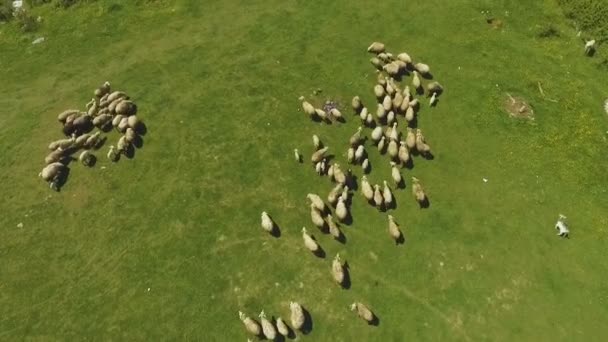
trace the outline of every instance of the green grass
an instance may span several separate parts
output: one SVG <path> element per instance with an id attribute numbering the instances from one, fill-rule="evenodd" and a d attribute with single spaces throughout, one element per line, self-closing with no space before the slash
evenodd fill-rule
<path id="1" fill-rule="evenodd" d="M 531 1 L 223 1 L 169 0 L 146 3 L 102 0 L 59 11 L 48 5 L 34 10 L 45 19 L 38 33 L 21 34 L 12 24 L 0 25 L 0 130 L 2 194 L 0 204 L 0 340 L 170 340 L 241 341 L 247 336 L 237 316 L 238 309 L 253 315 L 261 311 L 288 318 L 288 301 L 299 300 L 313 314 L 313 331 L 300 339 L 309 341 L 504 340 L 589 341 L 607 338 L 608 297 L 606 252 L 608 227 L 606 114 L 602 111 L 606 75 L 582 54 L 582 45 L 553 0 Z M 357 192 L 352 207 L 354 225 L 344 228 L 348 241 L 344 246 L 313 230 L 304 196 L 310 191 L 325 196 L 332 186 L 308 166 L 294 163 L 291 150 L 297 147 L 309 158 L 312 134 L 319 134 L 344 166 L 347 139 L 360 123 L 346 106 L 356 93 L 372 105 L 374 76 L 365 48 L 374 40 L 382 40 L 392 52 L 406 51 L 429 64 L 446 91 L 436 109 L 422 108 L 419 123 L 437 156 L 432 162 L 416 158 L 413 170 L 403 170 L 404 177 L 418 176 L 424 183 L 432 203 L 429 209 L 419 211 L 408 189 L 395 192 L 398 208 L 392 212 L 406 233 L 407 244 L 396 248 L 387 235 L 386 215 L 368 206 Z M 133 96 L 148 127 L 144 146 L 133 159 L 110 164 L 100 150 L 98 166 L 89 170 L 75 164 L 65 188 L 55 194 L 38 177 L 48 142 L 61 136 L 55 116 L 64 109 L 84 106 L 97 86 L 107 79 Z M 300 112 L 298 98 L 322 87 L 318 102 L 330 97 L 344 103 L 348 123 L 329 126 L 311 122 Z M 525 97 L 535 108 L 535 121 L 512 120 L 501 108 L 506 93 Z M 340 290 L 330 281 L 330 259 L 338 252 L 351 265 L 352 289 Z M 346 308 L 356 299 L 370 305 L 381 319 L 378 327 L 368 327 Z M 304 249 L 299 231 L 304 224 L 316 235 L 329 257 L 320 261 Z M 389 163 L 370 146 L 371 182 L 390 179 Z M 283 229 L 278 240 L 261 232 L 259 214 L 266 209 Z M 559 212 L 568 216 L 572 231 L 571 240 L 558 239 L 552 227 Z M 504 23 L 500 31 L 487 26 L 482 10 L 489 10 Z M 549 21 L 561 34 L 545 40 L 536 36 Z M 38 35 L 48 38 L 42 45 L 30 45 Z M 538 93 L 537 83 L 541 82 L 547 98 Z"/>

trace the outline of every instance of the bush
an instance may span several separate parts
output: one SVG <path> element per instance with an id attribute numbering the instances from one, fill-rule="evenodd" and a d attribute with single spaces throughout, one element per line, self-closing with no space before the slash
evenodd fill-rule
<path id="1" fill-rule="evenodd" d="M 548 38 L 559 37 L 560 33 L 553 25 L 549 24 L 549 25 L 542 27 L 536 35 L 540 38 Z"/>
<path id="2" fill-rule="evenodd" d="M 12 17 L 12 0 L 0 0 L 0 22 L 7 21 L 9 21 Z"/>
<path id="3" fill-rule="evenodd" d="M 608 0 L 558 0 L 558 2 L 562 8 L 564 13 L 567 17 L 575 22 L 579 30 L 581 30 L 588 36 L 587 39 L 595 39 L 598 41 L 608 41 Z"/>

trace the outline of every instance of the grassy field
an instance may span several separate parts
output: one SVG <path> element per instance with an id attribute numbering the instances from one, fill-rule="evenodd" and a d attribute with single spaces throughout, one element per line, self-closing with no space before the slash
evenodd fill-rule
<path id="1" fill-rule="evenodd" d="M 297 338 L 308 341 L 482 341 L 601 341 L 608 337 L 608 270 L 607 117 L 601 106 L 607 96 L 606 73 L 582 53 L 582 44 L 554 1 L 435 0 L 397 1 L 199 1 L 195 0 L 137 1 L 103 0 L 61 11 L 44 5 L 33 12 L 44 18 L 38 32 L 23 34 L 12 24 L 0 25 L 0 179 L 0 340 L 173 340 L 246 341 L 246 333 L 236 313 L 241 310 L 255 316 L 261 310 L 288 319 L 290 299 L 300 301 L 312 314 L 313 331 Z M 309 191 L 325 196 L 333 184 L 315 174 L 309 163 L 295 164 L 291 152 L 298 147 L 307 161 L 312 150 L 311 135 L 318 134 L 344 166 L 347 139 L 360 124 L 347 105 L 355 94 L 372 105 L 375 77 L 365 49 L 374 40 L 384 41 L 391 52 L 405 51 L 428 64 L 445 91 L 437 108 L 429 109 L 425 100 L 418 122 L 434 151 L 435 160 L 415 159 L 413 170 L 403 169 L 406 180 L 415 175 L 423 181 L 430 197 L 430 209 L 419 210 L 408 188 L 395 192 L 398 207 L 392 213 L 406 234 L 406 245 L 395 246 L 387 235 L 386 215 L 369 206 L 357 192 L 352 203 L 353 224 L 343 228 L 348 241 L 342 245 L 313 229 L 305 196 Z M 69 107 L 83 108 L 95 88 L 107 80 L 133 97 L 148 128 L 144 146 L 133 159 L 110 164 L 105 157 L 107 146 L 97 153 L 101 160 L 92 170 L 74 164 L 68 182 L 58 194 L 37 177 L 49 142 L 62 136 L 55 115 Z M 315 103 L 331 98 L 345 105 L 346 124 L 314 124 L 301 112 L 298 96 L 310 96 L 316 88 L 323 88 Z M 512 120 L 502 108 L 507 93 L 525 98 L 534 106 L 535 120 Z M 352 288 L 342 291 L 331 282 L 330 259 L 338 252 L 350 265 Z M 368 177 L 374 183 L 390 178 L 388 160 L 367 143 L 373 170 Z M 299 230 L 306 224 L 329 255 L 318 260 L 304 249 Z M 379 326 L 368 326 L 347 308 L 355 300 L 368 304 L 380 318 Z M 269 211 L 283 230 L 278 240 L 262 232 L 258 221 L 262 210 Z M 556 238 L 553 228 L 558 213 L 567 214 L 572 232 L 569 240 Z M 486 24 L 486 9 L 503 24 L 498 29 Z M 539 38 L 548 23 L 558 30 L 559 36 Z M 46 37 L 44 44 L 31 45 L 32 39 Z"/>

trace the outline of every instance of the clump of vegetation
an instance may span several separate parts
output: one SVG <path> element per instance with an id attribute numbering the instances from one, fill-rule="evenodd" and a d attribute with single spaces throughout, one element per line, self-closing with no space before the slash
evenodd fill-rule
<path id="1" fill-rule="evenodd" d="M 4 22 L 8 21 L 13 17 L 12 12 L 12 1 L 10 0 L 0 0 L 0 22 Z"/>
<path id="2" fill-rule="evenodd" d="M 552 38 L 561 36 L 559 30 L 549 23 L 548 25 L 541 27 L 538 33 L 537 32 L 537 37 L 542 38 Z"/>
<path id="3" fill-rule="evenodd" d="M 567 17 L 575 22 L 579 29 L 591 35 L 598 41 L 603 41 L 608 39 L 608 0 L 558 0 L 559 3 Z"/>

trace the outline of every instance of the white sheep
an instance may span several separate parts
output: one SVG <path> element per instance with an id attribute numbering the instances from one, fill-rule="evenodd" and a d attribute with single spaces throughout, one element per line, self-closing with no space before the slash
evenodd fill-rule
<path id="1" fill-rule="evenodd" d="M 375 126 L 373 117 L 371 113 L 368 113 L 364 123 L 367 127 L 372 127 Z"/>
<path id="2" fill-rule="evenodd" d="M 314 253 L 316 253 L 320 250 L 320 246 L 319 245 L 313 237 L 308 234 L 306 229 L 304 226 L 302 230 L 302 235 L 305 247 L 310 251 Z M 292 321 L 292 325 L 294 325 L 293 323 Z"/>
<path id="3" fill-rule="evenodd" d="M 355 152 L 354 148 L 350 147 L 349 147 L 347 151 L 347 159 L 348 163 L 352 164 L 354 161 L 354 156 Z"/>
<path id="4" fill-rule="evenodd" d="M 432 95 L 429 101 L 429 105 L 432 107 L 436 104 L 437 100 L 437 93 L 432 93 Z"/>
<path id="5" fill-rule="evenodd" d="M 393 62 L 386 64 L 382 67 L 390 76 L 395 76 L 399 74 L 401 68 L 399 63 Z"/>
<path id="6" fill-rule="evenodd" d="M 313 145 L 316 151 L 323 147 L 323 145 L 320 140 L 318 136 L 315 133 L 312 137 Z"/>
<path id="7" fill-rule="evenodd" d="M 412 193 L 416 200 L 419 204 L 421 206 L 425 203 L 426 199 L 426 194 L 420 182 L 420 180 L 415 177 L 412 177 Z"/>
<path id="8" fill-rule="evenodd" d="M 100 98 L 110 92 L 110 84 L 107 80 L 103 85 L 98 88 L 94 91 L 94 95 L 98 98 Z"/>
<path id="9" fill-rule="evenodd" d="M 326 217 L 326 222 L 328 226 L 330 235 L 336 239 L 336 240 L 340 239 L 342 233 L 341 232 L 338 226 L 334 221 L 332 216 L 331 214 Z"/>
<path id="10" fill-rule="evenodd" d="M 128 127 L 125 132 L 125 139 L 127 143 L 133 143 L 135 140 L 137 136 L 135 132 L 135 130 L 130 127 Z"/>
<path id="11" fill-rule="evenodd" d="M 372 201 L 374 198 L 374 191 L 371 186 L 366 176 L 364 175 L 363 174 L 361 181 L 361 191 L 362 195 L 366 198 L 367 201 Z"/>
<path id="12" fill-rule="evenodd" d="M 296 161 L 297 162 L 302 162 L 302 157 L 297 148 L 295 148 L 294 151 L 294 158 Z"/>
<path id="13" fill-rule="evenodd" d="M 311 156 L 311 162 L 315 164 L 319 162 L 324 158 L 325 154 L 328 150 L 328 147 L 326 146 L 314 152 Z"/>
<path id="14" fill-rule="evenodd" d="M 409 64 L 413 62 L 412 61 L 411 57 L 406 53 L 404 52 L 397 55 L 397 59 L 404 62 L 405 63 Z"/>
<path id="15" fill-rule="evenodd" d="M 590 40 L 585 42 L 585 54 L 587 55 L 591 55 L 595 50 L 596 40 Z"/>
<path id="16" fill-rule="evenodd" d="M 322 109 L 318 108 L 316 108 L 315 111 L 316 114 L 320 119 L 325 120 L 329 117 L 328 116 L 326 112 Z"/>
<path id="17" fill-rule="evenodd" d="M 316 112 L 314 106 L 310 103 L 306 101 L 302 101 L 302 108 L 304 112 L 312 118 L 313 118 L 316 116 Z"/>
<path id="18" fill-rule="evenodd" d="M 262 311 L 259 315 L 261 321 L 262 331 L 265 337 L 270 340 L 274 340 L 276 337 L 277 332 L 273 324 L 267 319 L 264 311 Z"/>
<path id="19" fill-rule="evenodd" d="M 362 105 L 362 103 L 359 97 L 360 96 L 354 96 L 351 102 L 351 107 L 352 105 L 353 110 L 358 111 L 361 109 Z"/>
<path id="20" fill-rule="evenodd" d="M 67 167 L 63 164 L 58 162 L 53 162 L 43 168 L 41 172 L 40 172 L 38 176 L 42 178 L 45 181 L 50 182 L 57 178 L 61 175 L 61 173 L 65 171 Z"/>
<path id="21" fill-rule="evenodd" d="M 112 145 L 111 145 L 107 154 L 107 158 L 111 160 L 112 162 L 116 162 L 118 161 L 120 157 L 120 153 L 117 152 L 115 147 Z"/>
<path id="22" fill-rule="evenodd" d="M 340 183 L 345 184 L 346 180 L 346 176 L 344 173 L 341 169 L 338 163 L 335 163 L 334 166 L 334 178 L 337 183 Z"/>
<path id="23" fill-rule="evenodd" d="M 310 206 L 310 214 L 312 223 L 318 228 L 323 231 L 325 228 L 325 222 L 321 214 L 312 203 Z"/>
<path id="24" fill-rule="evenodd" d="M 359 113 L 359 115 L 362 121 L 365 121 L 367 117 L 368 113 L 368 109 L 365 107 L 363 107 Z"/>
<path id="25" fill-rule="evenodd" d="M 430 95 L 431 94 L 436 93 L 438 94 L 442 92 L 443 91 L 443 87 L 437 82 L 429 82 L 431 83 L 427 84 L 427 89 Z"/>
<path id="26" fill-rule="evenodd" d="M 390 111 L 392 108 L 392 100 L 390 96 L 388 95 L 386 95 L 383 100 L 382 104 L 386 112 Z"/>
<path id="27" fill-rule="evenodd" d="M 336 210 L 335 212 L 338 219 L 343 222 L 347 218 L 348 214 L 348 212 L 342 196 L 338 197 L 338 202 L 336 206 Z"/>
<path id="28" fill-rule="evenodd" d="M 343 185 L 342 183 L 338 183 L 329 193 L 327 198 L 329 203 L 332 205 L 335 205 L 337 201 L 339 195 L 342 193 L 343 189 Z"/>
<path id="29" fill-rule="evenodd" d="M 388 145 L 388 150 L 389 156 L 393 159 L 397 158 L 398 156 L 398 146 L 396 141 L 391 139 Z"/>
<path id="30" fill-rule="evenodd" d="M 286 323 L 285 323 L 281 317 L 278 317 L 276 321 L 276 325 L 278 333 L 286 337 L 289 335 L 290 331 Z"/>
<path id="31" fill-rule="evenodd" d="M 315 170 L 318 175 L 322 175 L 322 161 L 315 164 Z"/>
<path id="32" fill-rule="evenodd" d="M 399 139 L 399 132 L 397 129 L 397 122 L 395 122 L 394 124 L 393 122 L 392 128 L 391 128 L 389 136 L 390 140 L 394 141 L 398 141 Z"/>
<path id="33" fill-rule="evenodd" d="M 380 186 L 377 184 L 375 185 L 374 186 L 374 198 L 373 196 L 374 203 L 378 208 L 382 207 L 383 203 L 384 203 L 384 199 L 380 190 Z"/>
<path id="34" fill-rule="evenodd" d="M 419 89 L 421 85 L 421 81 L 419 75 L 417 71 L 413 71 L 412 85 L 414 88 L 415 89 Z"/>
<path id="35" fill-rule="evenodd" d="M 412 99 L 409 104 L 409 108 L 410 106 L 414 111 L 418 109 L 419 104 L 419 100 L 416 98 L 414 99 Z"/>
<path id="36" fill-rule="evenodd" d="M 382 60 L 377 57 L 372 57 L 371 59 L 370 57 L 370 62 L 376 69 L 381 70 L 383 69 L 383 64 Z"/>
<path id="37" fill-rule="evenodd" d="M 361 161 L 365 154 L 365 149 L 363 145 L 359 145 L 356 150 L 355 153 L 355 160 L 357 163 Z"/>
<path id="38" fill-rule="evenodd" d="M 367 49 L 367 51 L 373 53 L 377 54 L 381 53 L 385 51 L 385 46 L 383 43 L 379 42 L 373 42 Z"/>
<path id="39" fill-rule="evenodd" d="M 275 225 L 272 219 L 267 213 L 268 212 L 264 211 L 261 214 L 261 226 L 265 231 L 272 234 L 275 228 Z"/>
<path id="40" fill-rule="evenodd" d="M 397 242 L 399 242 L 402 238 L 402 234 L 400 230 L 399 226 L 395 221 L 393 216 L 392 215 L 388 215 L 388 231 L 390 236 Z"/>
<path id="41" fill-rule="evenodd" d="M 368 307 L 361 303 L 357 302 L 355 302 L 350 306 L 351 311 L 356 311 L 357 315 L 364 320 L 369 324 L 373 322 L 375 317 L 373 313 Z"/>
<path id="42" fill-rule="evenodd" d="M 350 193 L 349 192 L 350 189 L 349 189 L 348 185 L 344 185 L 341 195 L 342 199 L 346 202 L 348 201 Z"/>
<path id="43" fill-rule="evenodd" d="M 402 181 L 402 177 L 396 163 L 391 161 L 390 163 L 391 167 L 391 175 L 396 185 L 398 186 L 400 185 Z"/>
<path id="44" fill-rule="evenodd" d="M 409 150 L 413 149 L 416 145 L 416 136 L 412 128 L 408 127 L 407 129 L 406 144 Z"/>
<path id="45" fill-rule="evenodd" d="M 368 173 L 369 172 L 370 164 L 369 159 L 367 158 L 365 158 L 362 163 L 361 166 L 364 173 Z"/>
<path id="46" fill-rule="evenodd" d="M 415 114 L 413 107 L 410 105 L 406 110 L 405 114 L 405 118 L 407 122 L 410 122 L 414 120 Z"/>
<path id="47" fill-rule="evenodd" d="M 58 149 L 56 150 L 51 152 L 46 156 L 44 160 L 47 165 L 58 162 L 59 161 L 65 156 L 65 151 L 60 149 Z"/>
<path id="48" fill-rule="evenodd" d="M 86 150 L 79 155 L 79 158 L 78 158 L 81 163 L 86 166 L 91 166 L 93 162 L 94 158 L 90 151 Z"/>
<path id="49" fill-rule="evenodd" d="M 303 328 L 306 321 L 306 317 L 304 314 L 304 309 L 299 303 L 291 301 L 293 302 L 290 302 L 290 311 L 291 313 L 290 318 L 292 327 L 296 330 L 300 330 Z"/>
<path id="50" fill-rule="evenodd" d="M 389 111 L 389 113 L 387 115 L 387 124 L 389 125 L 394 123 L 395 121 L 395 115 L 394 111 Z"/>
<path id="51" fill-rule="evenodd" d="M 386 93 L 385 94 L 385 89 L 382 85 L 378 84 L 376 85 L 375 85 L 373 89 L 374 91 L 375 96 L 378 98 L 382 98 L 384 97 Z"/>
<path id="52" fill-rule="evenodd" d="M 376 143 L 378 143 L 380 140 L 382 136 L 383 132 L 382 131 L 382 127 L 380 126 L 378 126 L 374 128 L 371 133 L 371 140 Z"/>
<path id="53" fill-rule="evenodd" d="M 384 107 L 380 102 L 379 104 L 377 104 L 376 116 L 381 120 L 382 119 L 386 116 L 386 111 Z"/>
<path id="54" fill-rule="evenodd" d="M 416 63 L 414 66 L 416 70 L 420 73 L 424 75 L 430 73 L 430 68 L 427 64 L 421 63 Z"/>
<path id="55" fill-rule="evenodd" d="M 393 108 L 397 109 L 400 108 L 401 105 L 404 99 L 404 98 L 401 92 L 396 92 L 393 98 Z"/>
<path id="56" fill-rule="evenodd" d="M 76 139 L 72 138 L 68 138 L 70 139 L 61 139 L 54 141 L 49 144 L 48 148 L 53 151 L 59 149 L 64 150 L 68 148 L 74 144 Z"/>
<path id="57" fill-rule="evenodd" d="M 339 120 L 343 119 L 343 116 L 341 112 L 336 108 L 331 108 L 329 113 L 334 119 Z"/>
<path id="58" fill-rule="evenodd" d="M 390 207 L 392 205 L 393 201 L 393 196 L 391 190 L 386 181 L 383 181 L 384 188 L 383 189 L 383 198 L 386 205 Z"/>
<path id="59" fill-rule="evenodd" d="M 327 158 L 324 158 L 320 163 L 320 169 L 318 173 L 320 175 L 321 175 L 325 174 L 327 167 Z"/>
<path id="60" fill-rule="evenodd" d="M 316 195 L 317 194 L 308 193 L 306 197 L 311 203 L 318 211 L 323 212 L 325 209 L 325 205 L 323 201 L 320 196 Z"/>
<path id="61" fill-rule="evenodd" d="M 393 79 L 391 78 L 387 80 L 386 91 L 389 96 L 393 96 L 393 95 L 395 92 L 395 87 L 393 82 L 392 81 Z"/>
<path id="62" fill-rule="evenodd" d="M 243 312 L 239 311 L 239 318 L 243 323 L 244 324 L 247 331 L 249 333 L 253 335 L 258 336 L 262 333 L 262 329 L 260 326 L 258 322 L 244 314 Z"/>
<path id="63" fill-rule="evenodd" d="M 344 267 L 340 258 L 339 254 L 338 252 L 332 262 L 332 266 L 331 271 L 334 281 L 339 285 L 342 286 L 345 280 L 345 276 Z"/>
<path id="64" fill-rule="evenodd" d="M 382 136 L 380 140 L 377 145 L 379 153 L 383 154 L 384 153 L 384 149 L 386 145 L 386 140 L 385 136 Z"/>
<path id="65" fill-rule="evenodd" d="M 81 113 L 80 110 L 74 109 L 71 109 L 64 111 L 57 116 L 58 121 L 62 123 L 65 123 L 68 117 L 69 117 L 77 115 Z"/>
<path id="66" fill-rule="evenodd" d="M 430 147 L 426 142 L 421 130 L 417 128 L 416 133 L 416 148 L 422 155 L 426 155 L 430 153 L 431 149 Z"/>
<path id="67" fill-rule="evenodd" d="M 405 142 L 404 141 L 400 141 L 400 143 L 398 155 L 399 160 L 404 164 L 405 164 L 410 160 L 410 156 Z"/>
<path id="68" fill-rule="evenodd" d="M 361 136 L 362 128 L 360 125 L 357 129 L 357 130 L 349 139 L 349 144 L 354 147 L 360 144 L 361 140 Z"/>

